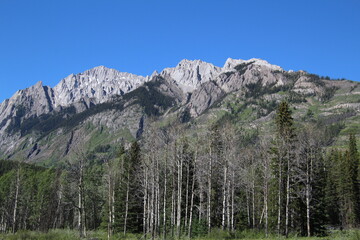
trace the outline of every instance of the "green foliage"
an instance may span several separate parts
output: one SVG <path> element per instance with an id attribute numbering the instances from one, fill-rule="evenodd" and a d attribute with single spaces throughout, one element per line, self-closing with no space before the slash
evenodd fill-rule
<path id="1" fill-rule="evenodd" d="M 66 116 L 74 115 L 76 111 L 74 107 L 70 107 L 64 109 L 60 112 L 45 114 L 38 116 L 39 117 L 33 116 L 29 118 L 25 119 L 20 124 L 20 118 L 16 117 L 12 119 L 10 124 L 6 130 L 7 132 L 12 134 L 16 132 L 20 132 L 22 136 L 23 136 L 31 132 L 38 132 L 42 135 L 46 135 L 51 131 L 58 128 L 63 126 Z"/>
<path id="2" fill-rule="evenodd" d="M 328 164 L 329 168 L 328 173 L 327 201 L 328 209 L 327 209 L 330 221 L 334 224 L 341 224 L 342 227 L 347 228 L 351 228 L 357 226 L 360 220 L 359 201 L 360 197 L 359 192 L 358 176 L 359 166 L 359 154 L 356 145 L 356 141 L 354 135 L 350 134 L 349 139 L 349 145 L 346 151 L 333 150 L 329 155 L 328 160 Z M 332 189 L 335 185 L 336 192 Z"/>
<path id="3" fill-rule="evenodd" d="M 202 220 L 198 221 L 194 221 L 192 229 L 192 236 L 196 238 L 196 237 L 205 236 L 206 236 L 208 230 L 207 228 L 207 224 L 205 220 Z"/>
<path id="4" fill-rule="evenodd" d="M 54 229 L 46 233 L 42 232 L 28 231 L 22 231 L 15 234 L 0 234 L 0 239 L 5 240 L 81 240 L 78 236 L 78 232 L 74 230 L 60 229 Z M 263 233 L 256 231 L 249 230 L 243 231 L 238 231 L 233 234 L 228 234 L 217 229 L 208 236 L 202 235 L 191 239 L 198 240 L 208 240 L 229 239 L 258 240 L 262 240 L 266 239 L 271 240 L 285 239 L 284 237 L 280 237 L 275 235 L 272 235 L 266 238 Z M 325 237 L 313 237 L 309 238 L 303 237 L 298 237 L 294 236 L 286 239 L 293 240 L 330 240 L 328 239 L 337 240 L 360 240 L 360 230 L 353 230 L 351 231 L 336 231 Z M 89 236 L 85 239 L 100 240 L 107 240 L 107 233 L 103 231 L 91 231 L 86 235 Z M 116 240 L 123 239 L 132 240 L 141 239 L 142 235 L 127 234 L 125 238 L 123 234 L 116 234 L 109 239 L 111 240 Z M 180 239 L 187 239 L 187 237 L 181 237 Z M 155 238 L 155 240 L 159 240 L 163 238 Z"/>
<path id="5" fill-rule="evenodd" d="M 313 74 L 309 74 L 307 75 L 309 78 L 309 82 L 311 82 L 315 83 L 315 85 L 322 87 L 326 86 L 325 85 L 324 80 L 323 82 L 319 75 Z"/>
<path id="6" fill-rule="evenodd" d="M 180 121 L 183 123 L 189 122 L 191 119 L 190 109 L 188 108 L 187 108 L 181 113 L 180 117 Z"/>
<path id="7" fill-rule="evenodd" d="M 291 110 L 290 109 L 289 104 L 284 101 L 279 104 L 275 121 L 277 126 L 277 131 L 281 138 L 283 138 L 287 140 L 294 137 L 294 124 Z"/>
<path id="8" fill-rule="evenodd" d="M 105 144 L 107 145 L 97 145 L 94 149 L 95 152 L 98 153 L 105 153 L 109 151 L 111 147 L 109 144 Z"/>
<path id="9" fill-rule="evenodd" d="M 288 99 L 289 103 L 291 103 L 295 104 L 296 103 L 300 103 L 307 102 L 307 101 L 304 95 L 293 91 L 289 91 L 288 94 L 288 96 L 287 101 Z"/>
<path id="10" fill-rule="evenodd" d="M 325 87 L 324 93 L 321 95 L 321 99 L 323 102 L 327 102 L 332 99 L 335 94 L 335 92 L 339 89 L 336 87 Z"/>
<path id="11" fill-rule="evenodd" d="M 42 232 L 24 231 L 20 231 L 13 235 L 11 234 L 7 234 L 1 235 L 0 233 L 0 239 L 9 240 L 73 240 L 80 239 L 78 236 L 77 232 L 73 231 L 61 230 L 52 230 L 46 233 Z"/>
<path id="12" fill-rule="evenodd" d="M 61 173 L 52 169 L 47 169 L 28 164 L 19 163 L 8 164 L 0 160 L 0 166 L 5 166 L 0 176 L 0 215 L 2 215 L 4 223 L 13 227 L 11 214 L 14 208 L 14 202 L 18 201 L 17 212 L 27 212 L 32 213 L 21 221 L 26 224 L 28 230 L 40 230 L 45 231 L 53 227 L 52 223 L 53 223 L 56 209 L 54 200 L 58 186 L 55 184 Z M 15 229 L 21 229 L 20 221 L 16 221 L 14 225 Z"/>
<path id="13" fill-rule="evenodd" d="M 158 116 L 165 110 L 175 105 L 175 100 L 169 96 L 166 95 L 160 92 L 158 88 L 163 82 L 165 80 L 159 77 L 155 81 L 147 82 L 142 86 L 130 92 L 123 96 L 124 100 L 127 101 L 134 100 L 133 104 L 138 104 L 143 107 L 146 114 L 150 116 Z"/>
<path id="14" fill-rule="evenodd" d="M 15 117 L 12 120 L 6 131 L 11 134 L 18 132 L 23 136 L 32 132 L 38 133 L 40 138 L 44 137 L 52 131 L 62 127 L 68 130 L 70 130 L 89 117 L 105 111 L 112 110 L 123 111 L 125 103 L 130 102 L 132 103 L 130 105 L 138 104 L 144 108 L 144 112 L 148 115 L 158 116 L 166 110 L 175 105 L 175 100 L 169 96 L 165 95 L 158 89 L 164 80 L 160 78 L 156 81 L 149 82 L 133 91 L 130 92 L 121 97 L 116 97 L 110 102 L 93 105 L 85 111 L 76 114 L 76 109 L 72 107 L 65 108 L 58 112 L 54 112 L 42 115 L 37 117 L 33 116 L 27 119 L 23 119 L 25 112 L 24 106 L 18 106 Z M 5 122 L 0 124 L 5 124 Z"/>
<path id="15" fill-rule="evenodd" d="M 284 76 L 291 82 L 294 83 L 298 80 L 301 75 L 301 73 L 299 72 L 283 72 Z"/>
<path id="16" fill-rule="evenodd" d="M 290 90 L 292 87 L 292 85 L 290 84 L 286 85 L 276 86 L 276 83 L 274 83 L 263 86 L 262 80 L 261 80 L 254 83 L 250 83 L 245 86 L 247 89 L 247 91 L 245 93 L 245 97 L 248 98 L 253 98 L 255 99 L 260 97 L 266 94 L 270 94 L 277 93 L 282 91 L 286 92 Z"/>
<path id="17" fill-rule="evenodd" d="M 254 61 L 250 61 L 252 62 L 244 63 L 240 64 L 234 67 L 234 69 L 236 69 L 241 75 L 245 73 L 248 66 L 254 63 Z"/>

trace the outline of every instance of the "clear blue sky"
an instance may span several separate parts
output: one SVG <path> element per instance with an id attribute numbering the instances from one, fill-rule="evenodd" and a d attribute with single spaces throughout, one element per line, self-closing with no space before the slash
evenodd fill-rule
<path id="1" fill-rule="evenodd" d="M 228 57 L 246 59 L 254 57 L 264 59 L 285 69 L 304 70 L 321 75 L 328 75 L 334 78 L 344 78 L 360 81 L 360 0 L 298 0 L 273 1 L 269 0 L 217 0 L 88 0 L 0 0 L 0 102 L 12 96 L 16 90 L 28 87 L 39 81 L 53 87 L 63 78 L 72 73 L 78 73 L 90 68 L 101 65 L 140 75 L 147 75 L 156 70 L 174 66 L 182 59 L 201 59 L 221 67 Z"/>

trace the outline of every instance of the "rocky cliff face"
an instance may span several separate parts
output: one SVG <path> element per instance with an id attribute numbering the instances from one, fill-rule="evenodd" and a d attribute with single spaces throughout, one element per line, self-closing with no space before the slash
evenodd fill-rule
<path id="1" fill-rule="evenodd" d="M 352 94 L 359 84 L 348 81 L 331 81 L 322 79 L 318 76 L 301 71 L 297 72 L 288 72 L 277 66 L 260 59 L 240 60 L 228 58 L 223 67 L 218 67 L 200 60 L 182 60 L 176 67 L 164 69 L 161 73 L 154 72 L 151 76 L 145 77 L 119 71 L 101 66 L 76 74 L 72 74 L 62 80 L 53 88 L 45 86 L 40 82 L 31 87 L 17 92 L 9 99 L 0 104 L 0 156 L 11 158 L 15 153 L 33 159 L 42 159 L 55 155 L 59 157 L 67 155 L 74 147 L 74 142 L 88 146 L 93 137 L 108 131 L 105 142 L 117 141 L 121 138 L 139 137 L 146 126 L 147 119 L 165 117 L 178 118 L 180 114 L 182 119 L 195 118 L 200 116 L 210 108 L 221 104 L 228 96 L 233 95 L 235 102 L 246 102 L 248 97 L 254 106 L 259 101 L 263 106 L 280 100 L 283 96 L 279 92 L 287 91 L 292 99 L 301 102 L 307 97 L 314 97 L 310 101 L 321 101 L 328 99 L 335 95 L 337 90 L 343 94 Z M 258 109 L 258 115 L 266 117 L 273 109 L 269 106 L 265 109 Z M 353 108 L 354 103 L 342 102 L 340 106 L 347 106 Z M 61 151 L 55 151 L 57 145 Z"/>
<path id="2" fill-rule="evenodd" d="M 39 82 L 33 86 L 26 89 L 17 91 L 11 98 L 6 100 L 0 104 L 0 134 L 4 134 L 4 130 L 8 127 L 13 117 L 16 119 L 12 121 L 21 121 L 21 119 L 28 118 L 32 116 L 39 116 L 43 114 L 47 113 L 53 110 L 54 100 L 54 94 L 52 89 L 46 86 L 42 86 L 42 82 Z"/>
<path id="3" fill-rule="evenodd" d="M 95 104 L 105 102 L 115 95 L 122 95 L 140 86 L 145 82 L 149 80 L 149 77 L 138 76 L 130 73 L 120 72 L 114 69 L 107 68 L 102 65 L 78 74 L 72 74 L 60 81 L 60 83 L 53 89 L 55 96 L 55 107 L 62 106 L 68 106 L 83 99 L 91 99 Z"/>
<path id="4" fill-rule="evenodd" d="M 78 112 L 84 111 L 93 105 L 109 101 L 115 96 L 121 96 L 141 86 L 146 82 L 150 81 L 154 76 L 160 76 L 178 86 L 182 92 L 181 95 L 185 95 L 197 91 L 196 95 L 198 99 L 206 99 L 205 96 L 199 96 L 199 92 L 212 95 L 213 91 L 200 90 L 202 85 L 210 87 L 204 83 L 211 81 L 215 81 L 218 87 L 225 92 L 230 92 L 238 89 L 245 84 L 261 81 L 264 85 L 272 83 L 281 84 L 285 84 L 285 79 L 278 75 L 273 74 L 273 71 L 283 71 L 280 67 L 270 64 L 263 60 L 258 59 L 242 60 L 237 60 L 229 58 L 223 67 L 217 67 L 212 64 L 197 60 L 192 61 L 188 60 L 182 60 L 175 68 L 166 68 L 159 75 L 156 71 L 152 76 L 145 77 L 119 71 L 101 66 L 86 71 L 82 73 L 72 74 L 62 80 L 53 88 L 43 85 L 39 82 L 33 86 L 15 93 L 13 97 L 0 104 L 0 112 L 0 131 L 7 124 L 6 120 L 19 114 L 21 109 L 26 112 L 20 118 L 27 118 L 31 116 L 39 116 L 54 111 L 61 111 L 64 107 L 74 106 Z M 219 92 L 216 90 L 211 98 L 218 96 Z M 235 69 L 242 65 L 241 71 Z M 197 101 L 195 105 L 200 105 Z M 236 74 L 228 74 L 232 72 Z"/>
<path id="5" fill-rule="evenodd" d="M 172 68 L 167 68 L 162 71 L 160 75 L 167 79 L 173 79 L 179 86 L 184 92 L 192 92 L 202 84 L 216 78 L 222 70 L 222 68 L 214 66 L 213 64 L 204 62 L 200 60 L 196 60 L 192 61 L 184 59 L 176 67 Z"/>
<path id="6" fill-rule="evenodd" d="M 96 104 L 108 101 L 113 97 L 117 95 L 122 95 L 140 86 L 144 83 L 149 80 L 149 77 L 138 76 L 133 74 L 121 72 L 114 69 L 107 68 L 102 65 L 78 74 L 72 74 L 60 81 L 60 83 L 53 88 L 43 86 L 41 81 L 26 89 L 17 91 L 11 98 L 6 100 L 0 104 L 0 135 L 9 125 L 12 118 L 17 117 L 19 122 L 30 117 L 37 117 L 43 114 L 47 114 L 54 111 L 60 111 L 65 108 L 71 106 L 75 107 L 77 112 L 81 112 Z"/>

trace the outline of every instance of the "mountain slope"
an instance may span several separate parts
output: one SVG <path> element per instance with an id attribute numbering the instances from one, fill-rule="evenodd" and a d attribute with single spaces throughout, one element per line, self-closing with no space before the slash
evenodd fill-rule
<path id="1" fill-rule="evenodd" d="M 52 164 L 70 157 L 81 149 L 91 150 L 100 145 L 114 145 L 121 141 L 127 142 L 141 137 L 142 131 L 150 125 L 167 126 L 173 122 L 191 122 L 193 131 L 198 131 L 212 122 L 227 119 L 244 128 L 251 129 L 261 128 L 271 132 L 271 123 L 276 105 L 285 98 L 294 108 L 294 117 L 303 123 L 311 119 L 318 121 L 327 121 L 328 125 L 336 124 L 341 125 L 339 138 L 348 131 L 360 132 L 358 124 L 360 108 L 360 83 L 350 81 L 330 80 L 303 71 L 287 72 L 280 67 L 259 59 L 241 60 L 228 59 L 222 68 L 197 60 L 193 61 L 183 60 L 174 68 L 166 68 L 160 74 L 155 73 L 150 77 L 144 77 L 118 71 L 100 66 L 76 75 L 73 74 L 64 79 L 54 88 L 43 86 L 41 82 L 27 89 L 19 91 L 10 99 L 0 104 L 0 153 L 3 158 L 15 159 Z"/>

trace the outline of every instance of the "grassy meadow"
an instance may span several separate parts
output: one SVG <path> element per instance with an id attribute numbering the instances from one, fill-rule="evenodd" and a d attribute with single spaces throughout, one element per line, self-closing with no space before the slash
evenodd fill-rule
<path id="1" fill-rule="evenodd" d="M 7 233 L 9 234 L 0 234 L 0 240 L 75 240 L 80 239 L 78 232 L 73 230 L 60 229 L 50 230 L 50 231 L 46 233 L 42 232 L 30 231 L 20 231 L 15 234 Z M 286 239 L 285 237 L 281 236 L 272 235 L 266 238 L 263 232 L 259 233 L 260 232 L 250 231 L 237 232 L 231 236 L 229 233 L 219 230 L 214 230 L 211 234 L 204 236 L 192 238 L 192 239 L 197 240 L 224 240 L 231 239 L 235 240 L 239 239 L 244 240 L 267 240 Z M 337 240 L 360 240 L 360 230 L 352 230 L 348 231 L 335 231 L 330 233 L 326 236 L 320 237 L 307 237 L 291 236 L 287 239 L 292 240 L 328 240 L 332 239 Z M 106 232 L 102 231 L 89 231 L 86 238 L 81 238 L 88 240 L 104 240 L 108 239 Z M 142 235 L 138 235 L 130 234 L 125 236 L 122 234 L 116 234 L 109 239 L 113 240 L 122 239 L 134 240 L 147 239 L 151 240 L 151 235 L 146 238 Z M 168 237 L 165 239 L 171 240 L 176 238 Z M 182 237 L 183 240 L 190 239 L 187 237 Z"/>

